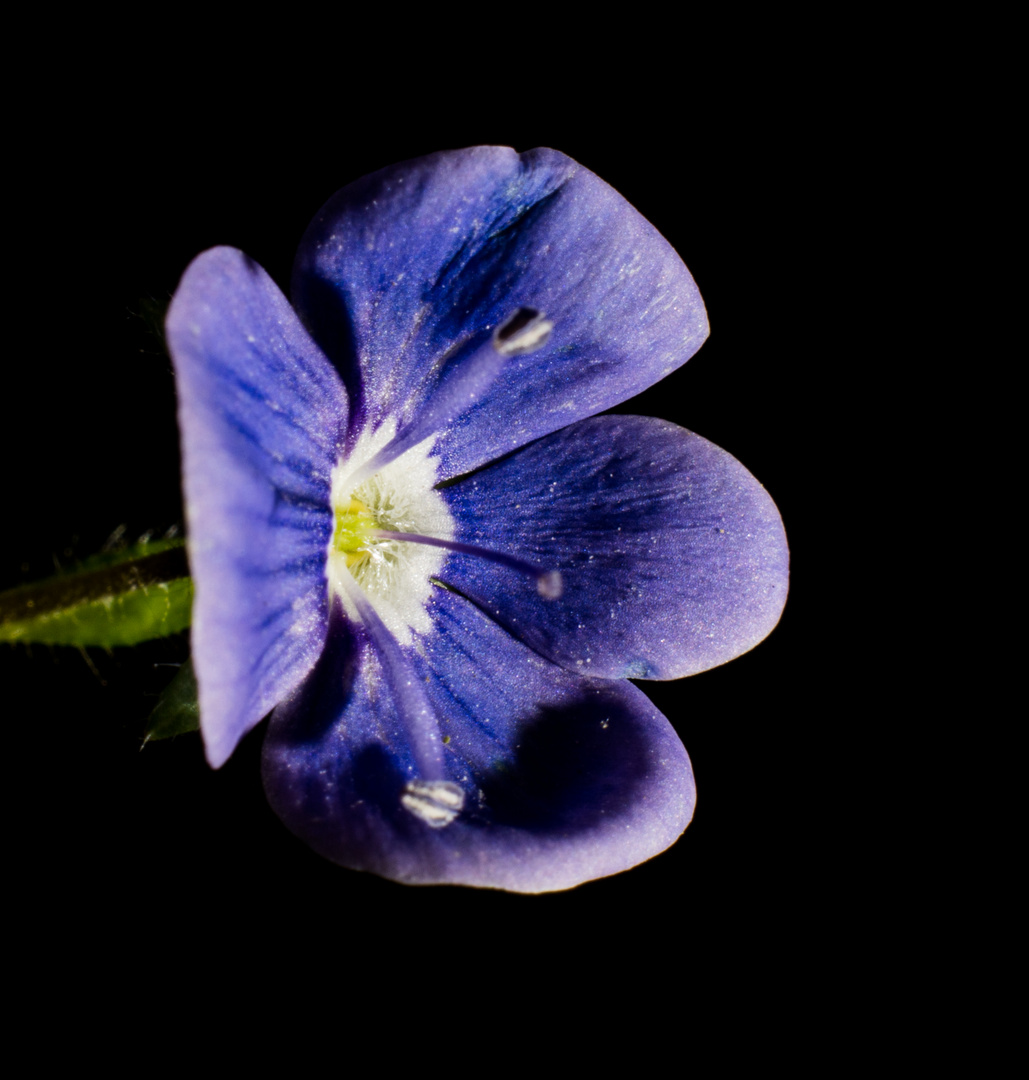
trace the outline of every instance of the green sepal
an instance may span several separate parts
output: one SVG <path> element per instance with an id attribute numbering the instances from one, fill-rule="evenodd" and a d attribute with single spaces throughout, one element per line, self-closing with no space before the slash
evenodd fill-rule
<path id="1" fill-rule="evenodd" d="M 167 738 L 199 730 L 199 710 L 196 680 L 191 661 L 187 659 L 165 689 L 149 717 L 143 742 Z"/>
<path id="2" fill-rule="evenodd" d="M 62 573 L 46 581 L 53 581 L 59 578 L 67 578 L 82 572 L 122 566 L 171 551 L 180 551 L 179 564 L 184 566 L 185 541 L 181 536 L 156 540 L 146 540 L 112 550 L 99 552 L 84 559 L 74 571 Z"/>
<path id="3" fill-rule="evenodd" d="M 134 644 L 186 630 L 190 624 L 193 590 L 182 539 L 135 545 L 120 552 L 99 554 L 86 561 L 78 570 L 60 574 L 36 584 L 15 588 L 0 595 L 0 641 L 62 645 L 110 647 Z"/>

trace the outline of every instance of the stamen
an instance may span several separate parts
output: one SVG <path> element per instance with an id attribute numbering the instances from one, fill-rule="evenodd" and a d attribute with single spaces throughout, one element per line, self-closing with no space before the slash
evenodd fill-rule
<path id="1" fill-rule="evenodd" d="M 333 540 L 333 548 L 344 555 L 347 568 L 352 570 L 366 558 L 368 553 L 366 546 L 370 526 L 375 522 L 364 503 L 352 496 L 346 509 L 337 508 L 335 513 L 336 523 Z"/>
<path id="2" fill-rule="evenodd" d="M 351 491 L 412 447 L 440 431 L 474 405 L 499 375 L 510 357 L 535 351 L 545 344 L 553 327 L 542 313 L 530 308 L 520 308 L 495 330 L 491 338 L 462 363 L 460 370 L 438 387 L 425 407 L 407 427 L 401 429 L 388 444 L 355 471 L 346 481 Z"/>
<path id="3" fill-rule="evenodd" d="M 559 598 L 563 591 L 563 584 L 560 572 L 555 570 L 545 571 L 521 559 L 474 545 L 453 541 L 444 540 L 421 534 L 373 529 L 369 529 L 367 535 L 379 539 L 413 542 L 441 548 L 482 558 L 508 567 L 535 579 L 537 590 L 542 599 L 551 600 Z"/>
<path id="4" fill-rule="evenodd" d="M 443 751 L 435 716 L 423 693 L 417 676 L 392 634 L 382 621 L 361 588 L 348 572 L 339 576 L 339 580 L 370 636 L 384 667 L 397 707 L 398 718 L 406 730 L 420 780 L 444 784 Z"/>
<path id="5" fill-rule="evenodd" d="M 455 820 L 464 806 L 464 793 L 459 784 L 443 779 L 443 752 L 436 719 L 420 687 L 417 676 L 392 635 L 369 602 L 363 591 L 349 575 L 342 576 L 343 586 L 370 635 L 385 669 L 397 707 L 398 716 L 407 733 L 419 776 L 408 781 L 400 797 L 401 805 L 433 829 L 443 828 Z"/>

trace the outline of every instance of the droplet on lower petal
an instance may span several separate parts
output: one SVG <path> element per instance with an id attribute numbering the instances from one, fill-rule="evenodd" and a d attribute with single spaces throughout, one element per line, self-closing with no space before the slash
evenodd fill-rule
<path id="1" fill-rule="evenodd" d="M 432 828 L 441 828 L 447 826 L 458 816 L 464 805 L 464 793 L 460 786 L 453 782 L 441 780 L 411 780 L 406 785 L 400 800 L 405 809 L 421 819 Z"/>

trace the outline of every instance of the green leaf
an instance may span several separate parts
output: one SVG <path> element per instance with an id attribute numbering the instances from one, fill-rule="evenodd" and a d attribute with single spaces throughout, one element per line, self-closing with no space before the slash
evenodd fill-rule
<path id="1" fill-rule="evenodd" d="M 92 557 L 77 570 L 0 594 L 0 641 L 107 647 L 129 645 L 182 631 L 190 625 L 193 590 L 182 540 L 166 540 Z"/>
<path id="2" fill-rule="evenodd" d="M 187 660 L 163 692 L 149 718 L 144 737 L 144 743 L 151 740 L 167 738 L 199 730 L 199 711 L 196 680 L 191 661 Z"/>

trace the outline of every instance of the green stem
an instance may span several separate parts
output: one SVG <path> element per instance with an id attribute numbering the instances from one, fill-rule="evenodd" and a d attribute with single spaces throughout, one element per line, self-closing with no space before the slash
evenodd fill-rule
<path id="1" fill-rule="evenodd" d="M 101 554 L 86 561 L 79 570 L 60 574 L 45 580 L 0 593 L 0 641 L 38 642 L 84 646 L 127 645 L 181 631 L 189 625 L 193 589 L 183 540 L 175 539 L 134 546 L 122 552 Z"/>

